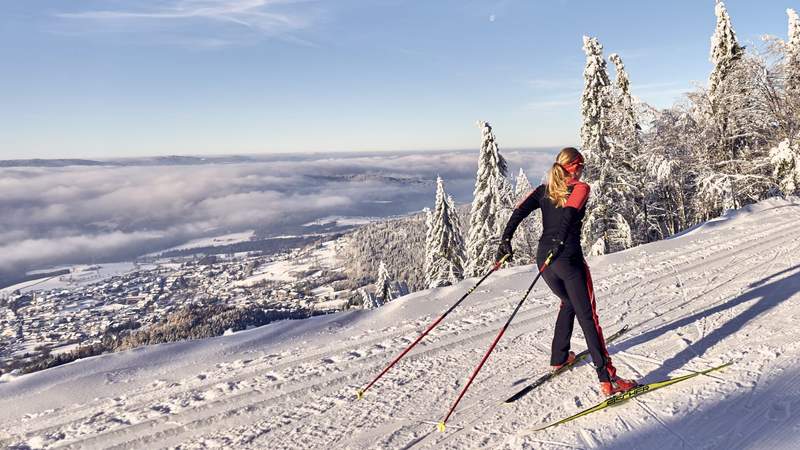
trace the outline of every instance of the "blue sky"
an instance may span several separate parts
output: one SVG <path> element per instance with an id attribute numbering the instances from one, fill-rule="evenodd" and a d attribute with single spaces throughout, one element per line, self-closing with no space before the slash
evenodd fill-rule
<path id="1" fill-rule="evenodd" d="M 478 147 L 477 119 L 491 121 L 501 147 L 559 146 L 577 143 L 583 63 L 581 35 L 598 36 L 607 54 L 619 52 L 628 68 L 634 94 L 659 107 L 667 106 L 695 82 L 704 83 L 710 69 L 708 49 L 715 22 L 713 0 L 688 0 L 664 2 L 610 1 L 334 0 L 115 0 L 93 1 L 31 0 L 2 2 L 0 12 L 0 159 L 143 156 L 147 155 L 452 149 Z M 755 42 L 762 33 L 786 37 L 786 7 L 800 8 L 800 1 L 726 1 L 739 40 Z"/>

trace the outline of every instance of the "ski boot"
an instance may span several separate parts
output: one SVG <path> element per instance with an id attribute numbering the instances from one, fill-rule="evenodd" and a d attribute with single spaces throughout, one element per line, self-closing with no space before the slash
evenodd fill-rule
<path id="1" fill-rule="evenodd" d="M 575 352 L 569 351 L 567 359 L 564 363 L 557 365 L 551 365 L 551 372 L 555 372 L 559 370 L 565 366 L 570 364 L 574 362 L 576 358 Z"/>
<path id="2" fill-rule="evenodd" d="M 637 382 L 633 380 L 628 380 L 620 378 L 615 376 L 611 381 L 600 382 L 601 390 L 605 396 L 611 396 L 618 393 L 622 393 L 634 388 L 638 386 Z"/>

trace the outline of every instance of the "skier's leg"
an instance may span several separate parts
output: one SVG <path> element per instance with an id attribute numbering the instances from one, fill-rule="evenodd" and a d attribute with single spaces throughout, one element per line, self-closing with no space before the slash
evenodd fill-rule
<path id="1" fill-rule="evenodd" d="M 572 261 L 568 273 L 564 273 L 564 283 L 575 313 L 584 335 L 600 381 L 608 381 L 614 379 L 616 371 L 608 354 L 602 331 L 596 311 L 596 306 L 590 272 L 588 267 L 583 261 L 579 262 Z"/>
<path id="2" fill-rule="evenodd" d="M 557 316 L 551 350 L 551 365 L 554 366 L 560 365 L 567 361 L 571 344 L 571 337 L 573 330 L 575 316 L 575 312 L 570 301 L 561 300 L 560 308 Z"/>
<path id="3" fill-rule="evenodd" d="M 560 308 L 557 317 L 551 349 L 551 365 L 555 366 L 563 364 L 567 359 L 569 353 L 575 315 L 574 309 L 568 295 L 565 284 L 558 275 L 557 261 L 543 272 L 542 276 L 551 290 L 560 300 Z"/>

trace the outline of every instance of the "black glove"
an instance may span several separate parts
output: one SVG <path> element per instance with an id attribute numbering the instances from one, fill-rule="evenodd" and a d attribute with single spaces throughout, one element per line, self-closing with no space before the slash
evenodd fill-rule
<path id="1" fill-rule="evenodd" d="M 500 242 L 495 258 L 495 262 L 500 261 L 505 255 L 509 255 L 506 261 L 511 261 L 513 257 L 513 251 L 510 239 L 504 239 Z"/>

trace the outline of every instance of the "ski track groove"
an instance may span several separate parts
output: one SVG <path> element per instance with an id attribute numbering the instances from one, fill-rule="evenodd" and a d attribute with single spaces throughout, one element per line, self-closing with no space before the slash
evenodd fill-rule
<path id="1" fill-rule="evenodd" d="M 642 400 L 638 398 L 634 398 L 635 403 L 639 406 L 651 417 L 657 422 L 666 430 L 671 434 L 679 439 L 682 443 L 684 448 L 688 448 L 692 450 L 695 450 L 695 447 L 690 444 L 682 435 L 678 433 L 673 429 L 663 420 L 648 406 Z"/>
<path id="2" fill-rule="evenodd" d="M 236 371 L 236 377 L 216 378 L 207 375 L 205 379 L 212 379 L 213 381 L 203 384 L 191 386 L 189 391 L 176 388 L 184 387 L 183 383 L 173 383 L 178 393 L 184 393 L 210 389 L 224 382 L 238 382 L 247 380 L 254 372 L 258 372 L 262 369 L 254 365 L 249 371 Z M 286 361 L 266 369 L 274 373 L 280 369 L 296 368 L 299 363 L 305 363 L 322 360 L 332 355 L 330 351 L 320 351 L 311 355 L 292 361 Z M 373 345 L 391 338 L 400 341 L 401 337 L 413 332 L 409 329 L 369 340 L 360 344 L 359 349 L 369 345 Z M 425 340 L 420 343 L 417 348 L 423 348 L 435 341 L 439 334 L 443 334 L 441 328 L 430 333 Z M 74 420 L 55 424 L 48 427 L 39 429 L 34 432 L 41 433 L 46 432 L 72 424 Z M 150 393 L 157 393 L 161 399 L 166 390 L 162 387 L 154 387 L 138 394 L 137 396 L 143 396 Z M 352 345 L 343 345 L 332 350 L 336 352 L 346 352 L 352 350 Z M 500 301 L 496 302 L 504 305 L 509 303 L 508 299 L 500 296 Z M 396 349 L 398 353 L 408 343 L 400 343 Z M 85 413 L 85 405 L 80 405 L 74 409 Z M 496 308 L 497 304 L 486 305 L 485 310 L 490 310 Z M 153 398 L 145 398 L 139 405 L 151 402 Z M 278 383 L 274 390 L 280 390 L 283 383 Z M 374 357 L 384 357 L 385 353 L 370 356 Z M 55 410 L 49 414 L 56 412 L 66 412 L 63 410 Z M 303 381 L 301 377 L 291 381 Z M 319 374 L 312 374 L 307 377 L 317 376 Z M 450 323 L 451 328 L 457 325 Z M 105 398 L 100 401 L 112 400 Z M 417 336 L 413 336 L 409 343 Z M 350 365 L 356 364 L 355 360 Z M 125 404 L 132 405 L 129 401 Z M 127 401 L 132 397 L 126 397 Z M 443 323 L 440 327 L 445 328 Z M 414 355 L 410 354 L 407 359 Z M 103 411 L 101 406 L 98 410 Z M 501 320 L 497 318 L 494 322 Z M 21 420 L 20 425 L 25 421 Z"/>
<path id="3" fill-rule="evenodd" d="M 236 411 L 245 414 L 251 414 L 262 408 L 264 404 L 279 400 L 291 400 L 294 394 L 324 385 L 326 387 L 344 385 L 356 375 L 366 375 L 376 370 L 374 366 L 368 367 L 357 367 L 352 371 L 333 378 L 326 378 L 317 383 L 310 385 L 301 385 L 290 391 L 254 402 L 238 403 L 231 409 L 227 409 L 221 412 L 222 418 L 215 421 L 210 421 L 206 418 L 201 418 L 189 423 L 193 425 L 204 425 L 217 424 L 238 415 Z M 500 317 L 490 323 L 486 324 L 476 333 L 469 334 L 458 340 L 445 342 L 435 346 L 431 343 L 424 347 L 425 351 L 409 354 L 406 358 L 407 364 L 432 353 L 437 354 L 476 340 L 483 340 L 496 333 L 496 326 L 507 319 Z M 106 442 L 116 434 L 129 434 L 132 428 L 152 429 L 159 423 L 164 424 L 175 419 L 168 415 L 163 417 L 159 417 L 135 424 L 128 427 L 97 434 L 79 442 L 85 445 L 92 445 L 93 441 Z M 213 407 L 233 403 L 237 399 L 249 397 L 253 392 L 245 392 L 210 402 L 194 408 L 190 411 L 179 411 L 184 415 L 205 411 Z M 190 432 L 198 427 L 187 428 L 188 423 L 184 423 L 180 426 L 171 428 L 159 433 L 151 434 L 135 442 L 136 446 L 174 436 L 175 430 L 180 429 Z M 550 314 L 545 313 L 526 318 L 521 317 L 520 324 L 535 322 Z M 383 360 L 383 355 L 375 355 L 369 358 L 377 360 L 380 365 Z M 68 448 L 77 443 L 72 442 L 64 445 Z M 117 448 L 125 448 L 122 443 Z M 528 312 L 538 312 L 536 309 Z M 214 414 L 220 414 L 215 409 Z"/>

